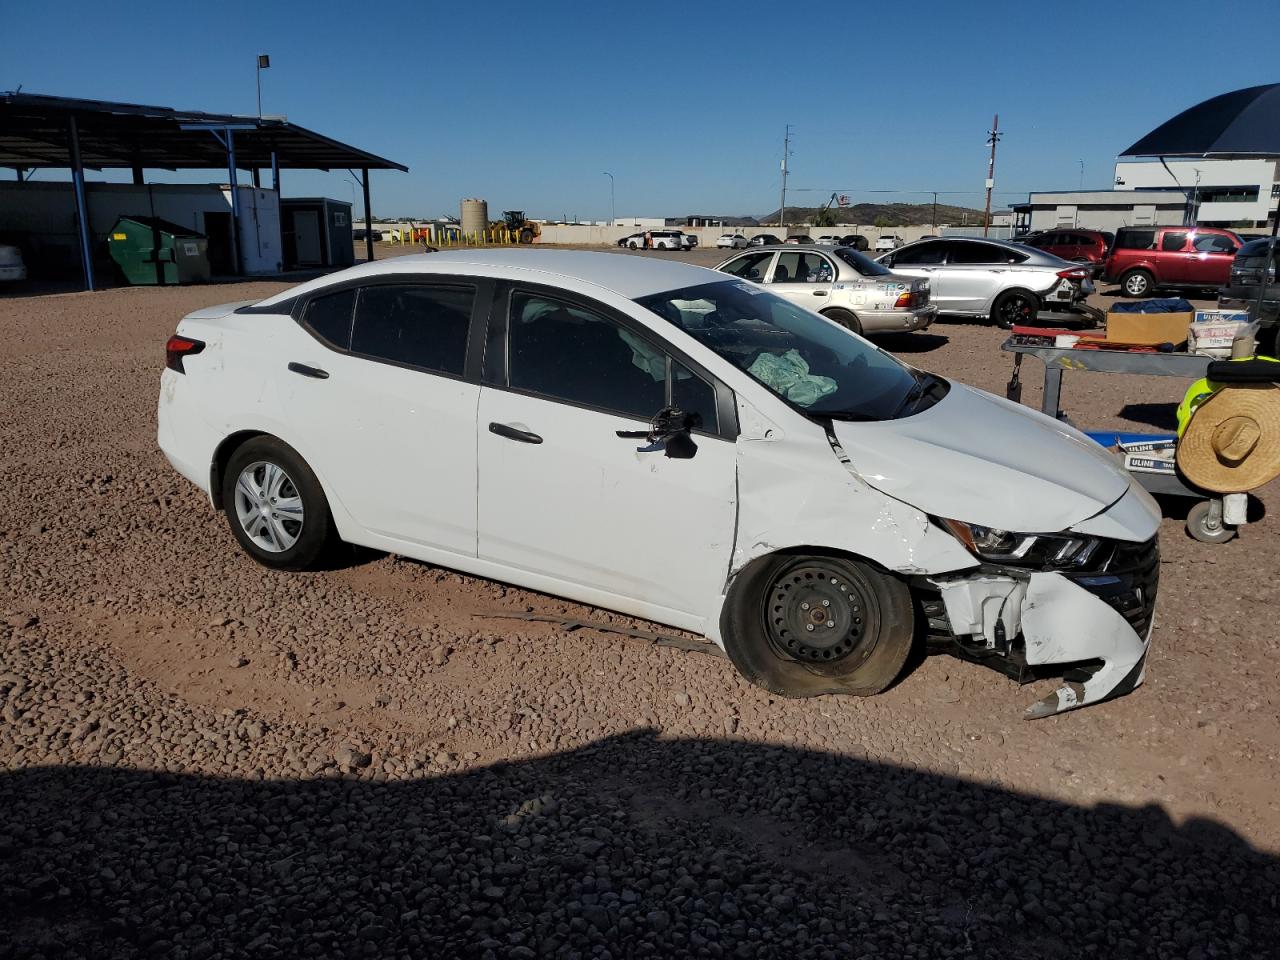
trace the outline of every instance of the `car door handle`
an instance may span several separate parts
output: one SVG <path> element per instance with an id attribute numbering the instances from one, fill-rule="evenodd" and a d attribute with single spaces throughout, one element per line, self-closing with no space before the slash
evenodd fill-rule
<path id="1" fill-rule="evenodd" d="M 502 437 L 524 443 L 539 444 L 543 443 L 543 438 L 538 434 L 509 425 L 495 422 L 491 422 L 488 427 L 489 431 L 494 434 Z"/>
<path id="2" fill-rule="evenodd" d="M 317 379 L 326 379 L 330 376 L 327 371 L 316 367 L 296 362 L 290 362 L 288 365 L 288 370 L 306 377 Z"/>
<path id="3" fill-rule="evenodd" d="M 827 296 L 830 292 L 827 290 L 815 290 L 811 292 L 815 296 Z"/>

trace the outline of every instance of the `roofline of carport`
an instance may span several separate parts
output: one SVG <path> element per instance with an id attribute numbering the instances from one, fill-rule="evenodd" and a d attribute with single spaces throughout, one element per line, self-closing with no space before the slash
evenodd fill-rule
<path id="1" fill-rule="evenodd" d="M 0 127 L 0 165 L 14 167 L 21 182 L 27 169 L 71 169 L 86 289 L 95 290 L 91 244 L 83 170 L 131 169 L 134 182 L 140 184 L 142 169 L 227 169 L 232 187 L 239 185 L 237 170 L 250 169 L 256 187 L 260 170 L 270 164 L 273 190 L 279 192 L 279 169 L 348 169 L 355 177 L 357 168 L 364 196 L 367 259 L 374 260 L 369 175 L 371 169 L 390 169 L 408 172 L 408 167 L 277 118 L 248 117 L 177 110 L 173 108 L 12 92 L 0 93 L 0 117 L 11 121 Z M 237 227 L 238 194 L 232 189 L 233 221 L 233 261 L 238 276 L 242 270 Z M 95 127 L 99 138 L 86 162 L 83 147 L 86 131 L 92 140 Z M 222 148 L 216 155 L 198 138 L 210 133 Z M 45 154 L 44 150 L 60 151 L 65 136 L 67 162 Z"/>

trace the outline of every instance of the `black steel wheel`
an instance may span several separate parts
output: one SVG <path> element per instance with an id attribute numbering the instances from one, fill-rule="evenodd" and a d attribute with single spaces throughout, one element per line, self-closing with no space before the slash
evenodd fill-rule
<path id="1" fill-rule="evenodd" d="M 1016 325 L 1026 325 L 1035 321 L 1040 305 L 1038 297 L 1029 291 L 1013 290 L 1000 295 L 993 305 L 991 318 L 1000 328 L 1009 329 Z"/>
<path id="2" fill-rule="evenodd" d="M 759 559 L 738 576 L 731 591 L 721 626 L 730 660 L 748 680 L 783 696 L 801 697 L 830 693 L 869 695 L 883 691 L 896 679 L 908 657 L 915 634 L 910 592 L 901 580 L 863 561 L 836 555 L 784 555 Z"/>

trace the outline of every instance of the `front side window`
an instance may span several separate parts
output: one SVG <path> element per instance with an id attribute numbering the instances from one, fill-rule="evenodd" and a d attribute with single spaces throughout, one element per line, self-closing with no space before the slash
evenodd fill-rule
<path id="1" fill-rule="evenodd" d="M 892 256 L 894 265 L 935 265 L 943 263 L 946 255 L 946 244 L 938 242 L 927 242 L 911 245 L 900 250 Z"/>
<path id="2" fill-rule="evenodd" d="M 579 306 L 538 295 L 517 292 L 511 296 L 508 338 L 508 386 L 556 400 L 648 420 L 665 407 L 675 404 L 688 413 L 700 414 L 705 430 L 716 431 L 715 389 L 648 339 L 608 318 Z"/>
<path id="3" fill-rule="evenodd" d="M 755 282 L 763 282 L 770 261 L 773 256 L 772 252 L 754 253 L 739 257 L 726 264 L 721 268 L 723 272 Z"/>
<path id="4" fill-rule="evenodd" d="M 1229 237 L 1218 234 L 1207 234 L 1194 237 L 1193 245 L 1196 251 L 1204 253 L 1227 254 L 1234 254 L 1237 248 Z"/>
<path id="5" fill-rule="evenodd" d="M 812 415 L 849 420 L 883 420 L 902 416 L 921 408 L 928 398 L 937 399 L 947 391 L 946 381 L 914 370 L 841 327 L 791 303 L 761 287 L 729 279 L 642 297 L 636 302 L 681 329 L 794 406 Z"/>
<path id="6" fill-rule="evenodd" d="M 398 284 L 362 287 L 357 303 L 350 347 L 352 352 L 373 358 L 459 376 L 464 372 L 468 334 L 475 292 L 473 288 Z"/>

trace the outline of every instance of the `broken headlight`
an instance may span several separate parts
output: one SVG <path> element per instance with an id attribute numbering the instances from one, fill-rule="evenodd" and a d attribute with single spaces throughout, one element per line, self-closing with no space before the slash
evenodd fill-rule
<path id="1" fill-rule="evenodd" d="M 1045 569 L 1087 569 L 1103 541 L 1099 538 L 1078 534 L 1034 534 L 1014 532 L 942 518 L 939 522 L 971 552 L 981 559 L 996 563 Z"/>

